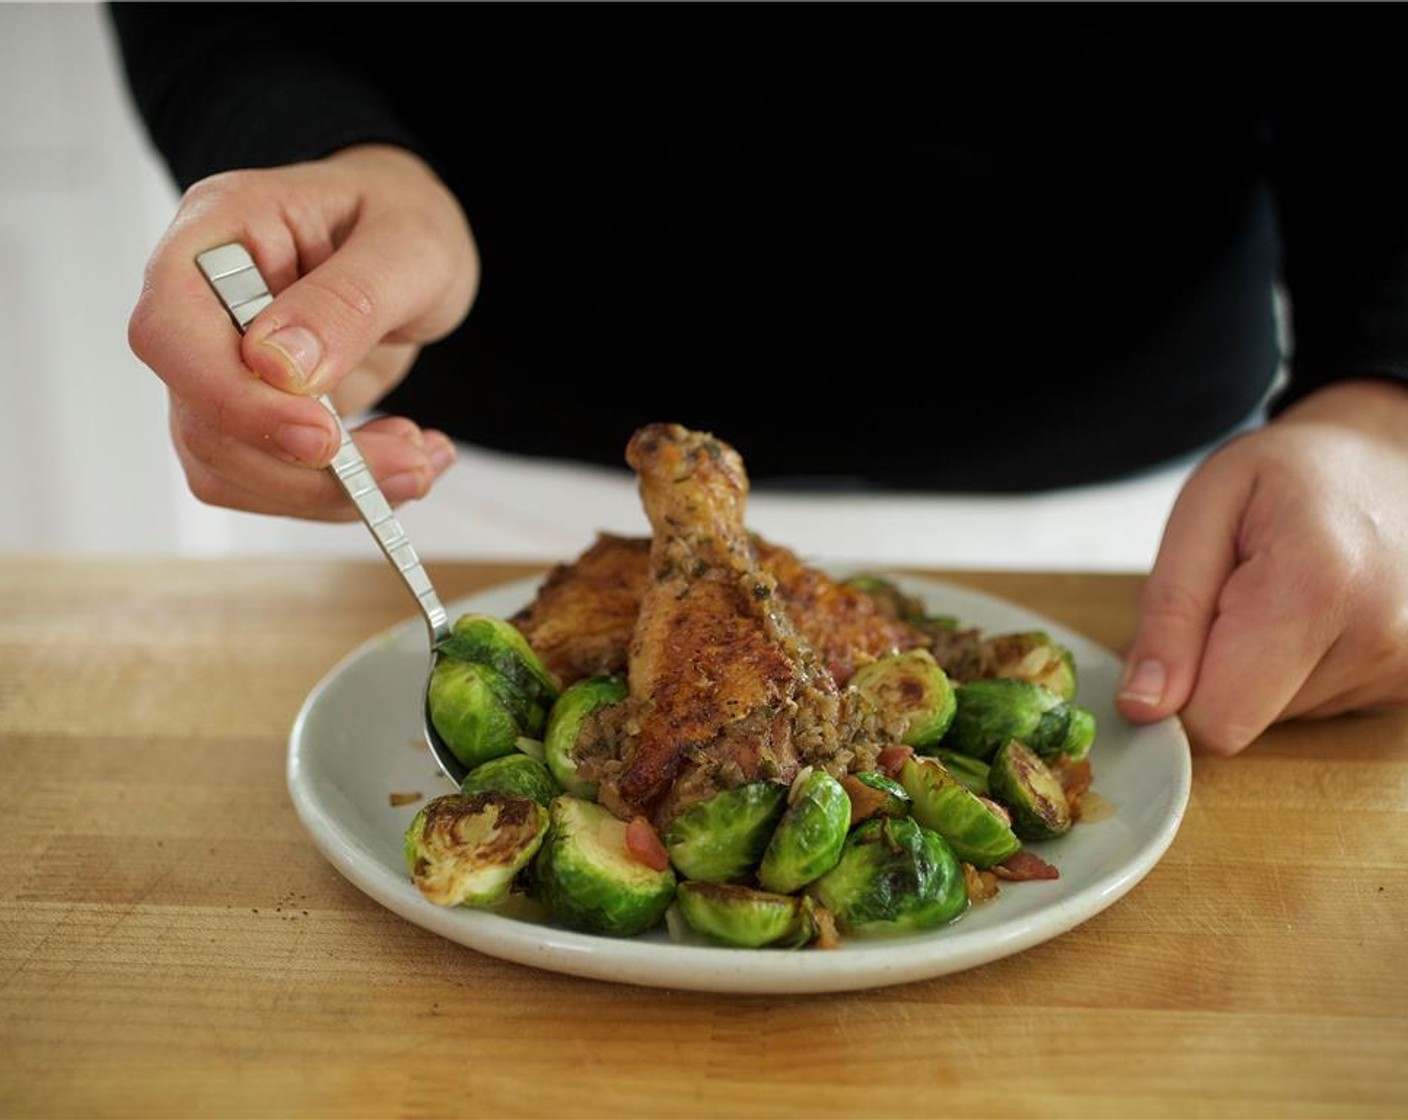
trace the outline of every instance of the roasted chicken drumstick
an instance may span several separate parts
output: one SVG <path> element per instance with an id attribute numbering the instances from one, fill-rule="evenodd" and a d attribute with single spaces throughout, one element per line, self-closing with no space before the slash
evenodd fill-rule
<path id="1" fill-rule="evenodd" d="M 653 531 L 649 549 L 649 570 L 629 645 L 628 692 L 619 757 L 604 767 L 599 797 L 618 816 L 646 815 L 661 829 L 685 808 L 722 789 L 760 778 L 789 782 L 803 765 L 825 765 L 839 771 L 873 760 L 873 749 L 860 744 L 858 722 L 827 666 L 795 628 L 777 591 L 777 579 L 759 563 L 744 522 L 748 480 L 738 452 L 713 436 L 670 424 L 653 424 L 636 431 L 627 448 L 627 462 L 637 471 L 643 505 Z"/>

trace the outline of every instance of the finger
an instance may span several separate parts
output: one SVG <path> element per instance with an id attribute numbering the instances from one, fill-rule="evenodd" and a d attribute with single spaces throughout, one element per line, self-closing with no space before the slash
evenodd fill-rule
<path id="1" fill-rule="evenodd" d="M 1286 712 L 1288 706 L 1317 669 L 1339 633 L 1339 613 L 1332 609 L 1306 610 L 1306 603 L 1327 603 L 1316 591 L 1305 587 L 1295 559 L 1286 560 L 1267 550 L 1250 556 L 1230 577 L 1220 597 L 1219 612 L 1210 632 L 1195 690 L 1180 714 L 1188 733 L 1203 750 L 1230 755 L 1242 750 Z"/>
<path id="2" fill-rule="evenodd" d="M 293 461 L 315 466 L 325 466 L 335 451 L 338 437 L 334 421 L 316 400 L 290 396 L 256 377 L 240 358 L 240 337 L 186 248 L 184 237 L 172 236 L 149 262 L 142 293 L 128 323 L 128 340 L 133 352 L 165 382 L 173 394 L 222 433 Z"/>
<path id="3" fill-rule="evenodd" d="M 1152 571 L 1142 587 L 1136 632 L 1127 652 L 1116 705 L 1125 717 L 1139 723 L 1165 718 L 1180 709 L 1193 692 L 1223 585 L 1235 566 L 1238 523 L 1247 499 L 1247 487 L 1212 468 L 1193 475 L 1172 508 Z"/>
<path id="4" fill-rule="evenodd" d="M 358 223 L 342 246 L 314 269 L 276 293 L 274 301 L 251 322 L 241 346 L 245 363 L 269 383 L 288 392 L 307 395 L 328 393 L 362 362 L 368 353 L 385 340 L 414 344 L 430 341 L 452 328 L 459 317 L 459 308 L 447 309 L 445 291 L 456 283 L 454 258 L 432 242 L 412 219 L 395 214 L 377 222 Z"/>
<path id="5" fill-rule="evenodd" d="M 179 404 L 172 410 L 175 441 L 192 494 L 209 504 L 251 512 L 329 521 L 348 521 L 358 514 L 332 472 L 284 463 L 219 431 L 191 414 L 181 417 Z M 388 501 L 394 506 L 423 497 L 454 460 L 453 443 L 441 432 L 420 430 L 412 421 L 397 417 L 382 417 L 352 431 L 354 441 Z"/>
<path id="6" fill-rule="evenodd" d="M 286 469 L 301 472 L 298 478 L 272 480 L 249 471 L 229 477 L 216 475 L 197 460 L 188 466 L 187 478 L 193 494 L 211 504 L 242 511 L 325 521 L 351 521 L 358 516 L 357 510 L 330 472 L 297 467 Z M 399 438 L 369 432 L 355 439 L 365 458 L 386 473 L 377 481 L 388 502 L 394 507 L 425 496 L 453 454 L 433 449 L 427 457 L 429 467 L 413 458 L 409 461 Z"/>

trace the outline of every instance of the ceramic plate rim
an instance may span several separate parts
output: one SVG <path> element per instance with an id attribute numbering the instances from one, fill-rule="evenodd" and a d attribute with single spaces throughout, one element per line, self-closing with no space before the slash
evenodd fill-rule
<path id="1" fill-rule="evenodd" d="M 374 791 L 344 788 L 323 773 L 325 757 L 334 747 L 323 727 L 330 705 L 341 704 L 350 673 L 368 674 L 379 659 L 416 678 L 405 713 L 408 736 L 419 737 L 418 695 L 429 656 L 424 624 L 417 615 L 382 632 L 350 651 L 309 691 L 289 734 L 285 782 L 299 819 L 321 854 L 355 887 L 408 922 L 488 956 L 550 971 L 624 984 L 741 994 L 803 994 L 850 990 L 911 982 L 971 968 L 1023 951 L 1065 933 L 1114 904 L 1143 879 L 1163 857 L 1181 825 L 1191 787 L 1191 760 L 1186 737 L 1176 718 L 1137 728 L 1113 716 L 1113 683 L 1120 669 L 1115 655 L 1079 633 L 1012 602 L 953 582 L 861 565 L 814 563 L 831 573 L 880 572 L 940 610 L 989 631 L 1040 627 L 1073 649 L 1082 683 L 1081 702 L 1096 711 L 1099 730 L 1092 756 L 1098 794 L 1111 769 L 1156 764 L 1149 785 L 1162 778 L 1162 802 L 1132 808 L 1149 815 L 1126 835 L 1128 853 L 1107 867 L 1076 874 L 1062 860 L 1062 840 L 1032 846 L 1062 868 L 1063 879 L 1053 883 L 1004 884 L 999 898 L 942 930 L 886 941 L 854 941 L 834 951 L 752 950 L 668 942 L 665 938 L 618 940 L 569 931 L 488 912 L 436 906 L 418 894 L 399 862 L 400 836 L 385 837 L 363 817 L 388 811 L 367 799 Z M 528 601 L 544 577 L 537 575 L 501 583 L 446 604 L 452 618 L 469 609 L 505 615 Z M 1007 915 L 995 910 L 1014 896 Z M 1102 823 L 1078 825 L 1080 830 L 1098 830 Z M 1098 695 L 1086 695 L 1094 681 Z"/>

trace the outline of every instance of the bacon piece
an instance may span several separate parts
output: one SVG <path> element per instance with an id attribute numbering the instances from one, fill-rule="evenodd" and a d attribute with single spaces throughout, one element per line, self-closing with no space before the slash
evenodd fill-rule
<path id="1" fill-rule="evenodd" d="M 1024 848 L 990 869 L 1000 878 L 1013 881 L 1050 880 L 1059 879 L 1059 869 Z"/>
<path id="2" fill-rule="evenodd" d="M 663 871 L 668 867 L 670 862 L 668 853 L 653 826 L 647 818 L 638 814 L 628 822 L 626 832 L 626 842 L 628 850 L 635 859 L 656 871 Z"/>

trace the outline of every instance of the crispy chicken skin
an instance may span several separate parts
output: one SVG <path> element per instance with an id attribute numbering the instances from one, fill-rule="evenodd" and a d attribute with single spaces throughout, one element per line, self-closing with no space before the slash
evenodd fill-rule
<path id="1" fill-rule="evenodd" d="M 588 676 L 626 672 L 631 635 L 649 577 L 650 538 L 603 534 L 573 562 L 557 565 L 542 583 L 534 600 L 512 618 L 546 665 L 566 684 Z M 871 597 L 802 562 L 795 553 L 751 535 L 758 564 L 776 579 L 777 591 L 795 628 L 810 644 L 841 686 L 846 684 L 858 665 L 892 651 L 923 645 L 930 639 L 913 627 L 885 613 Z"/>
<path id="2" fill-rule="evenodd" d="M 585 677 L 625 673 L 630 640 L 649 576 L 650 539 L 603 534 L 573 562 L 556 565 L 545 578 L 533 600 L 511 618 L 548 669 L 566 686 Z"/>
<path id="3" fill-rule="evenodd" d="M 776 580 L 786 610 L 794 625 L 825 663 L 839 684 L 846 685 L 859 665 L 888 653 L 923 646 L 931 639 L 916 628 L 886 613 L 871 596 L 844 584 L 803 561 L 792 551 L 752 536 L 758 561 Z"/>
<path id="4" fill-rule="evenodd" d="M 629 694 L 621 715 L 619 756 L 602 762 L 598 799 L 621 818 L 644 814 L 663 830 L 683 809 L 721 790 L 758 778 L 790 782 L 802 765 L 817 764 L 843 771 L 856 759 L 859 722 L 830 672 L 788 618 L 773 575 L 758 565 L 744 519 L 748 481 L 738 452 L 713 436 L 669 424 L 654 424 L 636 431 L 627 448 L 627 460 L 638 474 L 643 505 L 652 527 L 647 578 L 632 632 L 628 657 Z"/>

